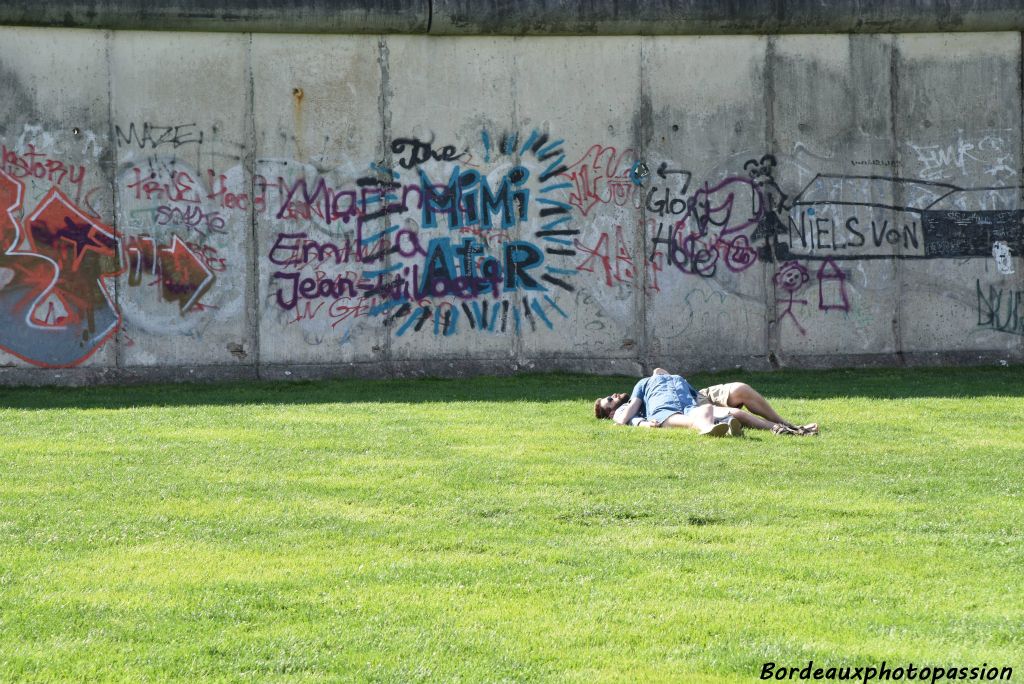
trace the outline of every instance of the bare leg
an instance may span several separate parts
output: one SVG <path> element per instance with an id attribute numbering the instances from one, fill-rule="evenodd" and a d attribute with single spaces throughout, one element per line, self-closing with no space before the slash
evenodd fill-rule
<path id="1" fill-rule="evenodd" d="M 710 429 L 715 425 L 714 420 L 713 407 L 710 405 L 705 405 L 692 410 L 687 414 L 677 413 L 670 416 L 661 423 L 661 427 L 688 428 L 703 432 Z"/>
<path id="2" fill-rule="evenodd" d="M 743 408 L 775 424 L 779 424 L 789 427 L 797 427 L 780 416 L 773 408 L 766 399 L 750 386 L 744 383 L 730 383 L 729 390 L 728 403 L 730 407 Z M 803 427 L 810 432 L 817 432 L 817 423 L 812 423 Z M 772 429 L 770 426 L 762 429 Z"/>
<path id="3" fill-rule="evenodd" d="M 771 406 L 766 399 L 750 386 L 744 383 L 731 383 L 728 401 L 729 407 L 743 408 L 774 423 L 788 424 Z"/>
<path id="4" fill-rule="evenodd" d="M 777 423 L 767 420 L 752 413 L 743 410 L 739 408 L 716 408 L 715 412 L 716 416 L 722 414 L 733 417 L 740 421 L 746 427 L 762 430 L 770 430 L 774 428 Z"/>

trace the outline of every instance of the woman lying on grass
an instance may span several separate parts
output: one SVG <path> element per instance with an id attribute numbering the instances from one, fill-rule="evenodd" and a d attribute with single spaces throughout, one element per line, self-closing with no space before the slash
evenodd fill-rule
<path id="1" fill-rule="evenodd" d="M 596 400 L 594 406 L 595 416 L 599 419 L 612 417 L 616 424 L 646 427 L 676 427 L 689 428 L 709 436 L 741 435 L 744 426 L 756 429 L 770 430 L 773 434 L 809 436 L 819 434 L 817 423 L 798 426 L 783 419 L 760 394 L 747 384 L 738 382 L 715 385 L 696 391 L 682 376 L 670 374 L 662 368 L 656 368 L 651 375 L 640 380 L 629 395 L 617 393 Z"/>

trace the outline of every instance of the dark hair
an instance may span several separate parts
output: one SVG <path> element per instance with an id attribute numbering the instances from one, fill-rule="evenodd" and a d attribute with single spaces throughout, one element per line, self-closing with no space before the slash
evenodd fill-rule
<path id="1" fill-rule="evenodd" d="M 596 398 L 594 405 L 594 414 L 597 419 L 603 419 L 610 418 L 613 412 L 625 403 L 629 399 L 625 397 L 620 401 L 617 402 L 610 410 L 606 410 L 601 403 L 605 397 Z"/>

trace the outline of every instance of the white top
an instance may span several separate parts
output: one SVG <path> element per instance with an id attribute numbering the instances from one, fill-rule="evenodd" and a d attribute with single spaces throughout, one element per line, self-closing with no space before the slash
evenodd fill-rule
<path id="1" fill-rule="evenodd" d="M 627 410 L 628 401 L 617 408 L 613 415 L 613 420 L 619 425 L 619 417 Z M 629 425 L 635 426 L 639 424 L 643 419 L 640 415 L 636 415 L 630 420 Z"/>

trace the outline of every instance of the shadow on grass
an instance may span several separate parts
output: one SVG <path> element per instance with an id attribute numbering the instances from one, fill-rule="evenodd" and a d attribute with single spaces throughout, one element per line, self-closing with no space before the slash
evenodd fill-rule
<path id="1" fill-rule="evenodd" d="M 160 406 L 356 403 L 531 402 L 580 401 L 592 403 L 595 398 L 619 391 L 630 392 L 636 377 L 546 374 L 465 379 L 330 380 L 315 382 L 244 382 L 209 384 L 174 384 L 61 388 L 0 388 L 0 408 L 33 409 L 78 408 L 120 408 Z M 746 381 L 770 399 L 828 399 L 848 397 L 891 399 L 935 397 L 964 398 L 988 396 L 1024 397 L 1024 366 L 997 367 L 840 370 L 818 371 L 796 370 L 757 373 L 738 371 L 710 375 L 701 373 L 688 378 L 695 387 L 730 381 Z"/>

